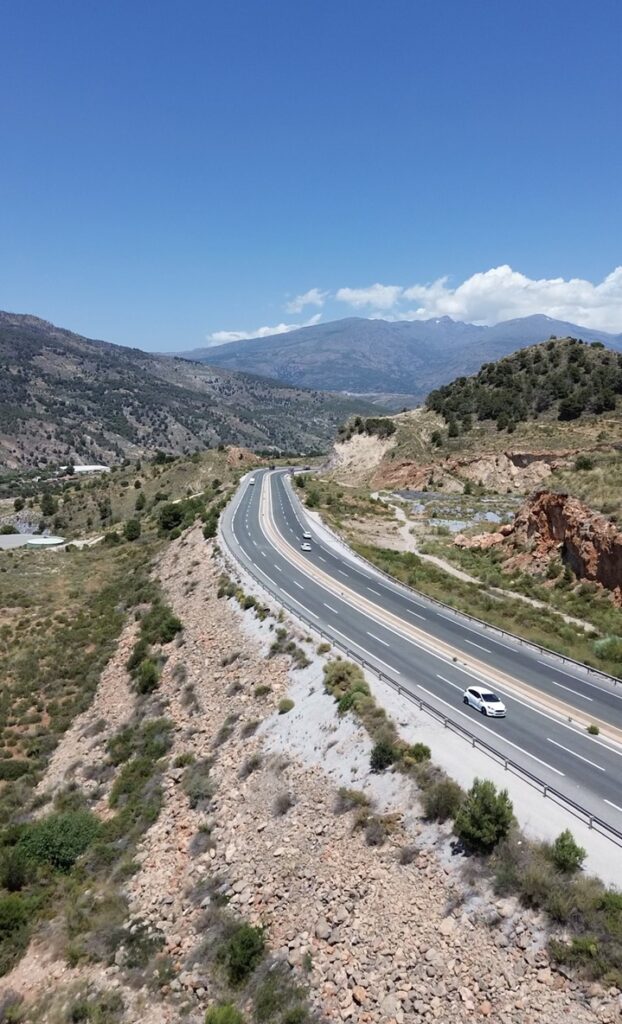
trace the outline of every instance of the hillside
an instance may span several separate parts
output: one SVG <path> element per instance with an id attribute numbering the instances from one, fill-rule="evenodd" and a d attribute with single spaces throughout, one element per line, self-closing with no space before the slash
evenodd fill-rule
<path id="1" fill-rule="evenodd" d="M 10 467 L 45 465 L 73 458 L 77 462 L 115 461 L 127 455 L 134 457 L 158 449 L 177 454 L 220 444 L 243 444 L 255 450 L 323 451 L 342 420 L 366 404 L 175 358 L 154 355 L 100 341 L 91 340 L 31 316 L 0 312 L 0 466 Z"/>
<path id="2" fill-rule="evenodd" d="M 533 316 L 500 323 L 492 327 L 457 322 L 448 317 L 424 321 L 391 322 L 358 318 L 349 318 L 304 328 L 275 336 L 196 350 L 185 355 L 226 369 L 262 374 L 292 385 L 379 396 L 394 409 L 421 402 L 431 390 L 459 376 L 476 372 L 483 363 L 509 354 L 524 346 L 543 341 L 551 336 L 576 336 L 588 341 L 601 340 L 611 348 L 622 349 L 622 335 L 607 334 L 541 316 Z"/>
<path id="3" fill-rule="evenodd" d="M 471 429 L 472 419 L 495 421 L 498 430 L 512 431 L 519 422 L 542 417 L 564 420 L 575 420 L 585 413 L 603 413 L 615 410 L 618 397 L 622 392 L 622 355 L 606 350 L 601 342 L 583 343 L 572 337 L 526 348 L 495 363 L 486 363 L 474 377 L 461 378 L 432 392 L 425 401 L 427 408 L 442 415 L 453 434 Z"/>
<path id="4" fill-rule="evenodd" d="M 604 348 L 563 339 L 532 347 L 485 367 L 473 378 L 461 378 L 431 394 L 425 407 L 384 420 L 354 418 L 342 427 L 327 469 L 328 476 L 342 483 L 363 487 L 436 492 L 457 495 L 467 492 L 525 495 L 543 485 L 566 490 L 603 513 L 622 515 L 622 467 L 618 453 L 622 440 L 622 420 L 618 397 L 622 384 L 621 356 Z"/>

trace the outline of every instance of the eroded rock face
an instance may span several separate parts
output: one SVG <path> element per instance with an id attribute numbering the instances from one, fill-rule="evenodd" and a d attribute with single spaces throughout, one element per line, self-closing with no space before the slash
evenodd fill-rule
<path id="1" fill-rule="evenodd" d="M 440 462 L 423 464 L 411 461 L 382 461 L 372 478 L 373 486 L 381 487 L 422 489 L 426 486 L 452 493 L 462 492 L 466 481 L 483 486 L 488 491 L 526 493 L 542 485 L 556 468 L 566 465 L 575 452 L 507 452 L 485 453 L 475 457 L 458 459 L 446 458 Z"/>
<path id="2" fill-rule="evenodd" d="M 622 605 L 622 534 L 614 523 L 579 500 L 568 495 L 543 490 L 535 493 L 522 507 L 516 515 L 512 537 L 516 545 L 529 545 L 535 543 L 534 557 L 548 560 L 559 555 L 564 563 L 568 564 L 579 578 L 595 582 L 612 592 L 617 603 Z"/>
<path id="3" fill-rule="evenodd" d="M 614 523 L 579 500 L 563 493 L 539 489 L 520 508 L 512 525 L 502 527 L 498 533 L 490 533 L 469 537 L 459 534 L 453 543 L 464 548 L 486 549 L 503 543 L 507 545 L 508 559 L 505 564 L 506 569 L 520 569 L 542 574 L 555 558 L 570 567 L 578 578 L 597 583 L 610 592 L 617 604 L 622 605 L 622 534 Z"/>

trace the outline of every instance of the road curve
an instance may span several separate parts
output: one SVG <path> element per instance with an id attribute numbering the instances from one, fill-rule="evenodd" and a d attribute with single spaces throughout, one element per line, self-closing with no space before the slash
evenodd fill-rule
<path id="1" fill-rule="evenodd" d="M 622 694 L 610 683 L 510 639 L 490 631 L 388 581 L 340 544 L 334 544 L 318 531 L 293 493 L 286 471 L 259 471 L 252 486 L 247 477 L 223 514 L 221 527 L 226 545 L 237 560 L 263 582 L 267 588 L 339 642 L 343 643 L 402 687 L 431 704 L 532 773 L 615 828 L 622 830 L 622 742 Z M 508 710 L 506 719 L 486 719 L 462 704 L 462 691 L 472 682 L 481 682 L 501 693 Z M 596 738 L 585 732 L 586 721 L 599 721 L 604 732 Z M 311 552 L 301 551 L 303 529 L 312 533 Z"/>

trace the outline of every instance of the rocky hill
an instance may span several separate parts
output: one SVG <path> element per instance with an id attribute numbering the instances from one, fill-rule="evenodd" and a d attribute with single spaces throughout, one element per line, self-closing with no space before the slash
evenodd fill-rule
<path id="1" fill-rule="evenodd" d="M 262 374 L 293 385 L 352 393 L 382 396 L 383 404 L 395 409 L 418 404 L 433 389 L 461 375 L 475 373 L 484 362 L 494 360 L 550 337 L 576 336 L 588 341 L 600 340 L 613 349 L 622 349 L 622 336 L 600 332 L 543 316 L 531 316 L 488 326 L 457 322 L 448 317 L 423 321 L 390 322 L 380 319 L 349 318 L 308 327 L 266 338 L 240 341 L 183 354 L 226 369 Z"/>
<path id="2" fill-rule="evenodd" d="M 614 411 L 622 391 L 622 355 L 606 349 L 601 342 L 584 343 L 574 338 L 564 338 L 525 348 L 496 362 L 484 364 L 474 377 L 462 377 L 432 392 L 426 400 L 426 407 L 442 415 L 454 436 L 470 429 L 474 418 L 481 421 L 494 421 L 498 429 L 512 432 L 518 422 L 545 417 L 565 421 L 578 419 L 584 413 L 601 413 Z"/>
<path id="3" fill-rule="evenodd" d="M 91 340 L 31 316 L 0 312 L 0 467 L 36 466 L 72 459 L 81 462 L 114 461 L 127 455 L 136 456 L 158 449 L 177 454 L 220 444 L 243 444 L 255 450 L 323 451 L 344 418 L 367 404 L 179 359 L 154 355 L 100 341 Z"/>

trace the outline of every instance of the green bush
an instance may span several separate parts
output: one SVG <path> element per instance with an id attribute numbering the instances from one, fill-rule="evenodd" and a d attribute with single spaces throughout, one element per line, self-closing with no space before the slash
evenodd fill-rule
<path id="1" fill-rule="evenodd" d="M 160 509 L 158 515 L 158 520 L 161 531 L 167 533 L 180 526 L 184 518 L 184 512 L 181 502 L 176 504 L 171 503 L 164 504 Z"/>
<path id="2" fill-rule="evenodd" d="M 168 605 L 159 600 L 153 602 L 151 609 L 143 618 L 141 624 L 141 635 L 150 644 L 158 643 L 164 645 L 170 643 L 183 628 L 183 624 Z"/>
<path id="3" fill-rule="evenodd" d="M 183 777 L 182 788 L 188 799 L 191 808 L 196 808 L 205 802 L 211 799 L 215 791 L 215 785 L 210 776 L 211 761 L 207 759 L 193 763 L 187 767 Z"/>
<path id="4" fill-rule="evenodd" d="M 100 824 L 95 815 L 85 809 L 63 813 L 55 813 L 28 825 L 18 844 L 25 857 L 35 863 L 46 864 L 62 872 L 67 872 L 98 835 Z"/>
<path id="5" fill-rule="evenodd" d="M 4 942 L 26 926 L 28 922 L 28 912 L 26 903 L 22 898 L 16 894 L 10 894 L 0 898 L 0 942 Z"/>
<path id="6" fill-rule="evenodd" d="M 379 772 L 383 771 L 396 761 L 397 753 L 394 746 L 386 740 L 381 739 L 375 743 L 370 756 L 370 764 L 372 772 Z"/>
<path id="7" fill-rule="evenodd" d="M 559 870 L 568 873 L 574 873 L 581 867 L 586 855 L 586 850 L 579 846 L 576 842 L 570 830 L 566 829 L 557 837 L 552 846 L 550 853 L 552 861 Z"/>
<path id="8" fill-rule="evenodd" d="M 263 927 L 254 927 L 246 923 L 239 923 L 218 951 L 218 960 L 224 966 L 229 983 L 233 986 L 238 986 L 244 983 L 260 962 L 264 954 L 265 942 Z"/>
<path id="9" fill-rule="evenodd" d="M 138 519 L 130 519 L 125 523 L 124 530 L 124 536 L 127 541 L 135 541 L 141 536 L 141 525 Z"/>
<path id="10" fill-rule="evenodd" d="M 418 742 L 406 749 L 405 756 L 411 759 L 417 763 L 419 763 L 430 760 L 431 756 L 431 749 L 425 744 Z"/>
<path id="11" fill-rule="evenodd" d="M 148 694 L 153 692 L 158 686 L 160 674 L 158 664 L 151 658 L 144 658 L 138 666 L 135 675 L 136 688 L 140 694 Z"/>
<path id="12" fill-rule="evenodd" d="M 30 771 L 31 767 L 30 763 L 26 761 L 17 759 L 0 760 L 0 781 L 14 781 L 26 774 Z"/>
<path id="13" fill-rule="evenodd" d="M 285 714 L 292 710 L 294 706 L 294 701 L 288 698 L 284 698 L 279 701 L 278 708 L 278 714 Z"/>
<path id="14" fill-rule="evenodd" d="M 599 735 L 600 730 L 598 726 L 597 725 L 592 723 L 587 728 L 588 733 L 591 735 Z"/>
<path id="15" fill-rule="evenodd" d="M 230 1003 L 226 1004 L 222 1003 L 217 1006 L 211 1008 L 207 1011 L 205 1019 L 205 1024 L 244 1024 L 244 1017 L 236 1007 Z"/>
<path id="16" fill-rule="evenodd" d="M 370 804 L 369 798 L 362 792 L 344 787 L 340 787 L 335 806 L 335 813 L 346 813 L 354 809 L 369 808 Z"/>
<path id="17" fill-rule="evenodd" d="M 474 851 L 486 853 L 491 851 L 499 841 L 507 836 L 513 819 L 513 808 L 506 789 L 498 793 L 495 786 L 490 780 L 476 779 L 460 808 L 455 820 L 455 833 L 464 843 L 466 847 Z"/>
<path id="18" fill-rule="evenodd" d="M 426 789 L 423 795 L 424 812 L 427 819 L 443 822 L 450 818 L 455 818 L 461 806 L 464 795 L 460 786 L 451 779 L 441 779 Z"/>
<path id="19" fill-rule="evenodd" d="M 31 874 L 29 862 L 23 849 L 19 847 L 9 847 L 4 850 L 0 866 L 0 886 L 12 894 L 21 891 L 27 883 Z"/>

